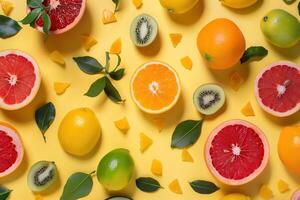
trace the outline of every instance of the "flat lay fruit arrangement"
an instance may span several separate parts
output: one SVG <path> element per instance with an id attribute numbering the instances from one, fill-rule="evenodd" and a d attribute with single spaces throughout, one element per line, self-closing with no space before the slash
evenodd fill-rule
<path id="1" fill-rule="evenodd" d="M 300 200 L 300 4 L 298 0 L 99 0 L 0 0 L 0 200 L 74 200 L 78 199 L 127 200 L 189 199 L 226 200 Z"/>

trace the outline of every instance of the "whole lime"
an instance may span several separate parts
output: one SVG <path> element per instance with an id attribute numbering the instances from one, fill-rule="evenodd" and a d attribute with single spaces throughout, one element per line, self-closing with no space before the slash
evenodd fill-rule
<path id="1" fill-rule="evenodd" d="M 60 125 L 58 133 L 58 137 L 61 145 L 65 151 L 73 155 L 79 156 L 83 156 L 89 153 L 95 147 L 99 140 L 101 136 L 101 128 L 98 120 L 95 114 L 91 109 L 87 108 L 79 108 L 71 111 L 64 117 Z"/>
<path id="2" fill-rule="evenodd" d="M 107 190 L 114 191 L 122 190 L 123 189 L 128 185 L 132 178 L 134 171 L 134 162 L 128 150 L 120 148 L 121 149 L 116 149 L 111 151 L 102 158 L 98 165 L 97 172 L 97 176 L 98 180 Z"/>
<path id="3" fill-rule="evenodd" d="M 300 23 L 297 18 L 292 15 L 289 13 L 281 9 L 275 9 L 271 11 L 261 20 L 261 29 L 267 40 L 274 45 L 283 48 L 287 48 L 291 47 L 295 45 L 299 42 L 300 38 Z"/>

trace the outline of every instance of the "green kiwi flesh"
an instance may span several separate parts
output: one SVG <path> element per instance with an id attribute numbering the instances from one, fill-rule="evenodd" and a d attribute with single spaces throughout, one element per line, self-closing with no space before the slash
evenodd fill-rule
<path id="1" fill-rule="evenodd" d="M 142 14 L 138 16 L 132 21 L 132 23 L 130 29 L 130 33 L 131 39 L 134 44 L 139 47 L 145 47 L 153 43 L 157 36 L 158 30 L 158 26 L 156 20 L 151 16 L 146 14 Z"/>
<path id="2" fill-rule="evenodd" d="M 225 93 L 223 89 L 219 86 L 215 84 L 206 84 L 197 88 L 195 92 L 194 91 L 193 101 L 196 108 L 200 113 L 206 115 L 210 115 L 214 114 L 220 110 L 222 108 L 225 103 Z"/>
<path id="3" fill-rule="evenodd" d="M 113 196 L 115 197 L 110 197 L 104 200 L 132 200 L 132 199 L 127 197 L 121 196 Z"/>
<path id="4" fill-rule="evenodd" d="M 40 161 L 36 163 L 30 168 L 27 178 L 27 182 L 28 186 L 32 191 L 37 192 L 41 192 L 47 189 L 53 185 L 56 181 L 58 176 L 57 168 L 54 162 L 44 161 Z"/>

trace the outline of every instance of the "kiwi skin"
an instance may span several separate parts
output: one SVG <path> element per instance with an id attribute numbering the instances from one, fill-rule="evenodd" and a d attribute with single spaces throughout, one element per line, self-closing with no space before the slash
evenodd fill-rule
<path id="1" fill-rule="evenodd" d="M 36 163 L 30 168 L 27 178 L 27 184 L 30 189 L 34 192 L 41 192 L 46 190 L 49 188 L 57 181 L 58 177 L 58 171 L 56 166 L 54 162 L 46 161 L 40 161 Z M 51 171 L 51 180 L 47 181 L 44 185 L 37 185 L 35 181 L 36 177 L 37 178 L 36 174 L 40 172 L 42 169 Z M 42 171 L 41 173 L 43 173 Z"/>
<path id="2" fill-rule="evenodd" d="M 107 198 L 104 200 L 132 200 L 132 199 L 127 197 L 121 196 L 114 196 L 112 197 Z"/>
<path id="3" fill-rule="evenodd" d="M 223 88 L 216 84 L 205 84 L 203 85 L 202 85 L 195 90 L 193 97 L 193 101 L 196 108 L 201 114 L 208 115 L 212 115 L 219 111 L 223 106 L 224 106 L 226 97 Z M 215 95 L 215 98 L 218 98 L 217 102 L 211 102 L 210 101 L 211 105 L 204 105 L 201 108 L 199 100 L 200 96 L 201 95 L 205 95 L 204 93 L 208 93 L 206 95 Z M 209 106 L 205 108 L 204 109 L 205 106 Z"/>

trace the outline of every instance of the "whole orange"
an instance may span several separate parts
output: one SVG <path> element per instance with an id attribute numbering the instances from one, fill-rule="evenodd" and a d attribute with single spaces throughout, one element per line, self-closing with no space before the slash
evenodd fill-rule
<path id="1" fill-rule="evenodd" d="M 296 125 L 298 126 L 292 126 L 283 128 L 283 129 L 280 136 L 278 144 L 278 153 L 281 160 L 288 170 L 297 174 L 300 174 L 300 125 Z"/>
<path id="2" fill-rule="evenodd" d="M 202 56 L 207 62 L 209 67 L 213 69 L 222 70 L 230 68 L 237 64 L 242 56 L 245 50 L 246 45 L 244 36 L 239 28 L 235 23 L 228 19 L 223 18 L 219 18 L 212 21 L 203 28 L 200 32 L 198 36 L 197 41 L 198 48 Z"/>

